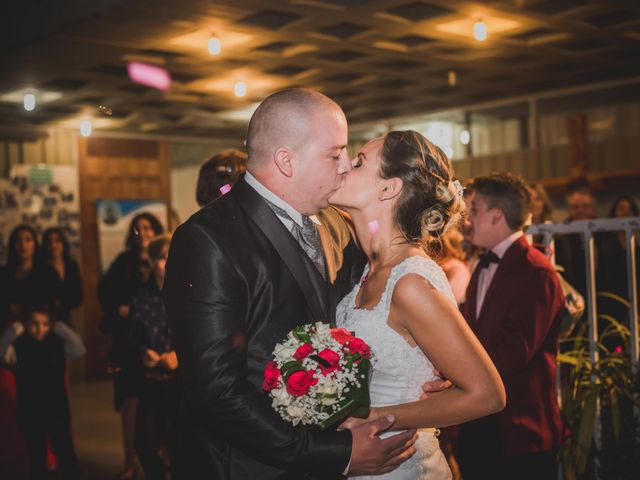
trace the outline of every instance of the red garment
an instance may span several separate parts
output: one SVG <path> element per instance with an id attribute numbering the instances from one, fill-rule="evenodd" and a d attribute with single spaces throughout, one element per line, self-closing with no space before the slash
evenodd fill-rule
<path id="1" fill-rule="evenodd" d="M 502 258 L 486 294 L 481 311 L 476 319 L 476 308 L 479 268 L 474 271 L 467 291 L 466 302 L 462 307 L 463 315 L 497 367 L 504 383 L 507 395 L 507 407 L 500 413 L 460 426 L 460 442 L 470 446 L 476 445 L 486 448 L 488 443 L 494 443 L 499 455 L 513 455 L 548 451 L 559 446 L 564 438 L 564 428 L 556 396 L 556 359 L 560 323 L 559 314 L 565 301 L 556 274 L 547 258 L 528 244 L 524 236 L 511 245 Z"/>
<path id="2" fill-rule="evenodd" d="M 28 463 L 26 451 L 26 446 L 20 429 L 17 423 L 16 400 L 17 402 L 17 388 L 15 378 L 12 372 L 6 368 L 0 367 L 0 477 L 10 479 L 25 478 L 28 471 Z"/>

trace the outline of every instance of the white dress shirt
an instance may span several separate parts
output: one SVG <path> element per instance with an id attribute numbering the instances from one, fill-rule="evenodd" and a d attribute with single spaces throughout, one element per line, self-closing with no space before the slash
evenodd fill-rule
<path id="1" fill-rule="evenodd" d="M 490 263 L 486 268 L 482 268 L 479 274 L 476 307 L 476 318 L 479 317 L 486 294 L 497 269 L 498 269 L 499 263 Z M 518 230 L 503 240 L 491 249 L 501 261 L 504 255 L 511 245 L 521 237 L 523 236 L 523 232 Z"/>

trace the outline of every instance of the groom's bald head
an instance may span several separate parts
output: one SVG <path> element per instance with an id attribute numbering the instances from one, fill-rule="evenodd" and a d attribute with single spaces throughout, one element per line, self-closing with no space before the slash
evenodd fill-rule
<path id="1" fill-rule="evenodd" d="M 307 142 L 314 129 L 323 128 L 313 120 L 320 118 L 323 113 L 329 112 L 342 111 L 334 101 L 319 92 L 309 89 L 295 88 L 279 91 L 269 96 L 261 103 L 254 113 L 249 123 L 246 142 L 247 151 L 249 157 L 247 165 L 249 169 L 258 168 L 270 159 L 278 148 L 287 147 L 293 150 L 298 150 Z"/>

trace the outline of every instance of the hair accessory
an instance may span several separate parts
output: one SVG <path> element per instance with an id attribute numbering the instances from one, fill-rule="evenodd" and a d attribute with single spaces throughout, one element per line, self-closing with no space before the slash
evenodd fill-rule
<path id="1" fill-rule="evenodd" d="M 452 182 L 456 192 L 455 194 L 458 198 L 462 198 L 464 193 L 464 186 L 463 188 L 459 180 L 455 180 Z"/>

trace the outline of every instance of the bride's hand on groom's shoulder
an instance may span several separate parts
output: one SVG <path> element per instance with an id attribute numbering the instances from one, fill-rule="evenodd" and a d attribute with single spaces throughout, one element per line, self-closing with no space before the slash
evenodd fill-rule
<path id="1" fill-rule="evenodd" d="M 342 422 L 337 429 L 342 430 L 348 429 L 350 430 L 360 425 L 376 420 L 382 416 L 382 414 L 379 409 L 372 407 L 369 408 L 369 413 L 367 417 L 349 417 Z"/>
<path id="2" fill-rule="evenodd" d="M 435 380 L 425 383 L 422 387 L 423 392 L 420 397 L 421 400 L 428 398 L 431 394 L 440 392 L 448 389 L 453 386 L 452 382 L 443 377 L 441 373 L 436 369 L 434 373 L 439 379 Z"/>

